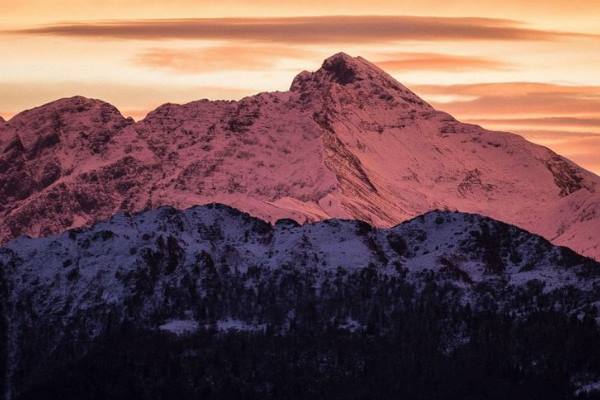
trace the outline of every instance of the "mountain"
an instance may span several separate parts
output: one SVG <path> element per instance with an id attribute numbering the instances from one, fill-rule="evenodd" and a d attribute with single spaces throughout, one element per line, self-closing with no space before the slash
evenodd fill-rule
<path id="1" fill-rule="evenodd" d="M 0 249 L 0 299 L 3 390 L 7 399 L 61 398 L 222 398 L 313 398 L 318 392 L 345 398 L 396 398 L 400 395 L 423 398 L 471 395 L 475 398 L 569 398 L 600 381 L 600 335 L 598 315 L 600 304 L 600 264 L 513 226 L 474 214 L 434 211 L 388 229 L 378 229 L 357 220 L 329 220 L 301 225 L 287 218 L 272 225 L 225 205 L 212 204 L 179 211 L 168 206 L 136 214 L 120 213 L 87 229 L 77 229 L 44 238 L 17 238 Z M 424 381 L 421 370 L 430 371 Z"/>
<path id="2" fill-rule="evenodd" d="M 133 212 L 165 205 L 181 208 L 214 202 L 225 203 L 272 222 L 283 217 L 301 222 L 335 218 L 359 219 L 384 228 L 434 209 L 447 209 L 482 214 L 520 227 L 600 260 L 600 178 L 546 148 L 530 143 L 515 134 L 488 131 L 478 126 L 461 123 L 448 114 L 435 109 L 370 62 L 340 53 L 326 59 L 319 71 L 299 73 L 288 92 L 262 93 L 236 101 L 198 101 L 182 105 L 164 104 L 138 122 L 123 117 L 115 107 L 100 101 L 79 97 L 64 99 L 18 114 L 0 129 L 0 238 L 4 242 L 19 235 L 43 236 L 90 224 L 122 210 Z"/>

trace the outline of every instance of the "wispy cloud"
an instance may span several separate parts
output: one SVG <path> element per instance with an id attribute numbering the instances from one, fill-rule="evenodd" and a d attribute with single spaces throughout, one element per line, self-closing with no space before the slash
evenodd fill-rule
<path id="1" fill-rule="evenodd" d="M 434 99 L 440 95 L 448 95 L 461 97 L 465 100 L 454 100 L 450 102 L 432 102 L 436 107 L 461 117 L 478 118 L 518 117 L 577 116 L 589 116 L 600 115 L 600 86 L 576 86 L 552 84 L 519 82 L 510 82 L 506 83 L 489 83 L 458 85 L 416 85 L 411 88 L 425 97 L 429 95 Z"/>
<path id="2" fill-rule="evenodd" d="M 556 127 L 565 127 L 600 128 L 600 118 L 587 118 L 565 117 L 544 117 L 540 118 L 490 118 L 474 119 L 470 121 L 480 124 L 509 125 L 507 126 L 533 126 Z"/>
<path id="3" fill-rule="evenodd" d="M 412 70 L 431 71 L 457 72 L 471 70 L 491 69 L 496 70 L 510 68 L 510 65 L 501 61 L 473 56 L 464 56 L 436 53 L 414 52 L 403 52 L 401 53 L 388 54 L 379 56 L 380 60 L 375 59 L 375 63 L 383 69 L 391 72 Z"/>
<path id="4" fill-rule="evenodd" d="M 50 35 L 93 38 L 109 38 L 147 40 L 176 39 L 235 40 L 270 42 L 315 44 L 318 43 L 356 43 L 413 40 L 438 41 L 443 40 L 511 40 L 544 41 L 578 37 L 598 37 L 594 35 L 569 32 L 535 29 L 530 28 L 516 21 L 503 19 L 477 18 L 408 16 L 312 16 L 308 17 L 234 18 L 210 18 L 141 20 L 68 23 L 30 28 L 9 32 L 12 33 L 34 35 Z"/>
<path id="5" fill-rule="evenodd" d="M 562 155 L 567 157 L 587 169 L 595 173 L 600 175 L 600 133 L 584 132 L 533 130 L 516 130 L 516 132 L 524 136 L 529 140 L 542 145 L 550 147 L 555 151 Z"/>
<path id="6" fill-rule="evenodd" d="M 170 70 L 179 73 L 198 73 L 227 70 L 231 71 L 250 70 L 271 70 L 276 63 L 286 59 L 308 59 L 321 57 L 318 52 L 295 46 L 271 45 L 263 45 L 255 44 L 246 46 L 236 45 L 228 45 L 199 48 L 170 48 L 158 47 L 145 50 L 132 59 L 134 64 L 145 67 Z M 374 55 L 372 59 L 377 65 L 390 72 L 397 72 L 410 70 L 456 72 L 478 70 L 498 70 L 511 68 L 507 63 L 496 60 L 472 56 L 460 56 L 438 53 L 412 52 L 397 52 Z"/>
<path id="7" fill-rule="evenodd" d="M 168 48 L 155 48 L 144 51 L 133 58 L 134 64 L 147 67 L 171 70 L 180 73 L 196 73 L 226 70 L 232 71 L 245 70 L 269 70 L 275 62 L 283 59 L 294 58 L 307 58 L 315 56 L 315 52 L 290 46 L 239 46 L 227 45 L 223 46 L 200 48 L 182 48 L 178 49 Z"/>
<path id="8" fill-rule="evenodd" d="M 597 113 L 600 108 L 600 99 L 581 98 L 570 96 L 562 96 L 546 94 L 539 94 L 537 95 L 511 96 L 493 96 L 495 95 L 482 96 L 474 100 L 462 101 L 456 101 L 449 103 L 434 103 L 435 106 L 448 112 L 465 116 L 479 116 L 481 117 L 503 115 L 519 115 L 523 116 L 544 115 L 577 115 Z"/>
<path id="9" fill-rule="evenodd" d="M 600 86 L 592 85 L 563 85 L 550 83 L 534 82 L 488 82 L 468 84 L 432 85 L 417 85 L 413 87 L 421 93 L 476 96 L 485 95 L 492 93 L 499 96 L 510 95 L 553 94 L 570 94 L 580 96 L 600 96 Z"/>

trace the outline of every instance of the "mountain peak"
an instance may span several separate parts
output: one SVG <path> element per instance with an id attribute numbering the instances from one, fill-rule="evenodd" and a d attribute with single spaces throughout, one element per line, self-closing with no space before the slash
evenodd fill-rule
<path id="1" fill-rule="evenodd" d="M 82 116 L 88 114 L 97 114 L 105 119 L 111 116 L 119 116 L 124 119 L 117 108 L 110 104 L 101 100 L 89 98 L 82 96 L 75 96 L 58 99 L 53 101 L 31 109 L 21 112 L 13 117 L 9 123 L 17 127 L 28 122 L 32 118 L 39 118 L 40 116 L 53 114 L 58 115 L 78 115 Z"/>
<path id="2" fill-rule="evenodd" d="M 309 79 L 313 80 L 317 80 L 323 83 L 335 83 L 344 86 L 360 81 L 370 79 L 375 79 L 378 77 L 393 81 L 398 84 L 392 77 L 368 61 L 361 57 L 353 57 L 343 52 L 339 52 L 325 59 L 322 64 L 319 70 L 312 72 L 304 71 L 297 76 L 292 84 L 291 91 L 301 89 L 303 82 Z"/>
<path id="3" fill-rule="evenodd" d="M 0 199 L 0 243 L 22 234 L 44 235 L 84 225 L 122 210 L 133 212 L 166 204 L 181 208 L 219 201 L 273 222 L 282 218 L 313 221 L 331 217 L 360 219 L 379 226 L 390 226 L 432 209 L 449 209 L 472 212 L 509 222 L 600 259 L 600 246 L 596 233 L 600 225 L 600 179 L 544 148 L 536 146 L 515 135 L 487 131 L 475 125 L 463 124 L 444 112 L 438 112 L 388 74 L 365 59 L 338 53 L 324 60 L 319 70 L 298 74 L 289 93 L 265 93 L 230 102 L 197 101 L 183 105 L 164 104 L 139 123 L 124 118 L 115 108 L 98 100 L 76 97 L 59 100 L 17 115 L 0 128 Z M 59 200 L 62 207 L 47 208 Z"/>
<path id="4" fill-rule="evenodd" d="M 362 80 L 368 63 L 363 59 L 358 57 L 354 58 L 345 53 L 340 52 L 324 60 L 321 69 L 327 72 L 332 80 L 342 85 L 350 84 L 358 80 Z"/>
<path id="5" fill-rule="evenodd" d="M 108 103 L 100 100 L 87 98 L 82 96 L 75 96 L 67 98 L 62 98 L 32 109 L 24 111 L 14 116 L 7 124 L 11 126 L 17 134 L 21 143 L 26 150 L 35 152 L 62 142 L 87 141 L 87 138 L 99 138 L 105 144 L 111 137 L 124 127 L 133 122 L 123 117 L 115 107 Z"/>
<path id="6" fill-rule="evenodd" d="M 341 51 L 325 59 L 320 68 L 314 72 L 304 71 L 295 77 L 290 88 L 291 92 L 312 93 L 323 91 L 331 92 L 332 88 L 339 88 L 345 91 L 359 91 L 363 93 L 357 98 L 365 98 L 364 94 L 371 97 L 408 104 L 413 107 L 433 111 L 432 107 L 386 72 L 362 57 L 353 57 Z"/>

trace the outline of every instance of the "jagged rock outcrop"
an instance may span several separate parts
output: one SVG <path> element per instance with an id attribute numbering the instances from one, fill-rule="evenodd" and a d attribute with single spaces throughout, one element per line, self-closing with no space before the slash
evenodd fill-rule
<path id="1" fill-rule="evenodd" d="M 17 115 L 0 129 L 0 240 L 5 241 L 22 234 L 42 236 L 93 223 L 120 210 L 136 211 L 168 204 L 180 208 L 215 202 L 228 204 L 270 221 L 289 217 L 301 222 L 336 217 L 362 219 L 378 226 L 389 226 L 436 208 L 479 213 L 514 224 L 600 260 L 600 193 L 600 178 L 549 150 L 509 133 L 493 132 L 455 120 L 452 116 L 435 109 L 369 61 L 340 53 L 327 59 L 318 71 L 298 74 L 287 92 L 263 93 L 236 101 L 198 101 L 183 105 L 165 104 L 137 123 L 123 117 L 115 108 L 103 102 L 79 97 L 60 100 Z"/>

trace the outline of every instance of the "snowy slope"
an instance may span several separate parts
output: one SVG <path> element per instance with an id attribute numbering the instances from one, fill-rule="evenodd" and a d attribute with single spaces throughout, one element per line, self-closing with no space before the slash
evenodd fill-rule
<path id="1" fill-rule="evenodd" d="M 419 97 L 368 61 L 341 53 L 326 59 L 319 71 L 299 73 L 288 92 L 263 93 L 236 101 L 198 101 L 183 105 L 165 104 L 137 123 L 123 117 L 115 108 L 103 102 L 79 97 L 60 100 L 17 115 L 0 128 L 0 222 L 0 238 L 4 241 L 22 234 L 42 236 L 93 223 L 120 210 L 135 211 L 166 205 L 182 208 L 214 202 L 225 203 L 272 222 L 286 216 L 302 222 L 333 218 L 357 218 L 385 228 L 435 208 L 477 213 L 513 224 L 600 260 L 600 195 L 597 191 L 600 178 L 543 147 L 535 145 L 514 134 L 488 131 L 474 125 L 464 124 L 423 102 Z"/>
<path id="2" fill-rule="evenodd" d="M 554 246 L 543 238 L 520 229 L 479 215 L 442 211 L 433 211 L 391 228 L 374 228 L 364 222 L 335 219 L 301 225 L 285 218 L 272 225 L 226 205 L 210 204 L 181 211 L 166 207 L 135 214 L 120 213 L 87 229 L 77 229 L 43 238 L 19 237 L 0 248 L 0 256 L 5 276 L 12 281 L 15 295 L 35 296 L 40 315 L 65 311 L 65 297 L 78 296 L 70 301 L 71 312 L 101 304 L 121 304 L 131 294 L 132 282 L 125 278 L 132 270 L 148 268 L 149 254 L 161 254 L 157 259 L 165 262 L 172 258 L 174 265 L 169 268 L 161 279 L 174 280 L 198 263 L 198 254 L 207 253 L 217 264 L 222 263 L 242 272 L 255 265 L 274 270 L 285 265 L 300 265 L 325 271 L 339 268 L 354 270 L 373 264 L 386 273 L 395 274 L 399 265 L 414 274 L 447 265 L 439 259 L 453 260 L 454 267 L 463 271 L 466 280 L 473 283 L 504 277 L 507 284 L 522 284 L 532 279 L 540 279 L 550 289 L 558 286 L 575 285 L 581 289 L 591 288 L 595 281 L 584 278 L 585 274 L 599 275 L 600 271 L 594 271 L 598 264 L 565 248 Z M 98 290 L 90 296 L 89 290 Z"/>

